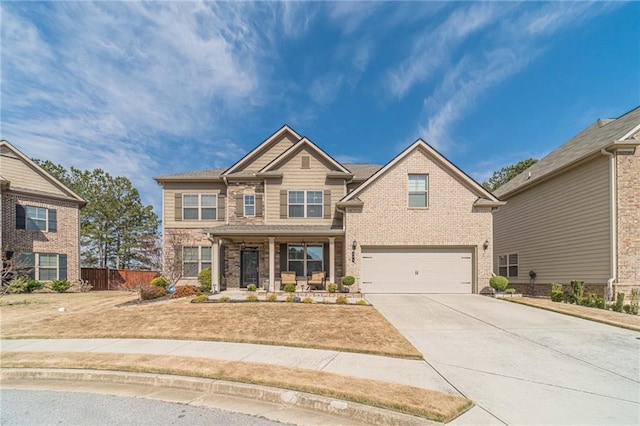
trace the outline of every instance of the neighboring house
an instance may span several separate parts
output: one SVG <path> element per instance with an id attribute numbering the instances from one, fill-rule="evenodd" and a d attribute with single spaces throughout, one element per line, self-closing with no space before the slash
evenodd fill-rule
<path id="1" fill-rule="evenodd" d="M 341 164 L 308 139 L 301 136 L 288 126 L 284 126 L 231 167 L 156 177 L 163 188 L 163 210 L 165 261 L 174 251 L 167 241 L 177 234 L 188 236 L 182 244 L 183 274 L 182 283 L 195 283 L 199 271 L 211 266 L 215 289 L 244 288 L 251 283 L 279 288 L 281 271 L 294 271 L 303 285 L 313 271 L 326 271 L 327 282 L 338 282 L 345 274 L 356 277 L 356 287 L 364 292 L 401 293 L 472 293 L 487 285 L 492 269 L 492 253 L 489 240 L 492 234 L 492 210 L 503 204 L 422 140 L 418 140 L 384 167 L 370 164 Z"/>
<path id="2" fill-rule="evenodd" d="M 84 200 L 32 161 L 16 148 L 3 139 L 0 143 L 0 194 L 2 218 L 2 227 L 0 245 L 6 257 L 20 259 L 20 264 L 29 268 L 32 277 L 41 281 L 50 281 L 56 279 L 67 279 L 76 283 L 80 278 L 80 250 L 79 211 L 85 204 Z"/>
<path id="3" fill-rule="evenodd" d="M 632 286 L 640 286 L 640 153 L 637 148 L 640 143 L 640 107 L 616 119 L 600 119 L 583 131 L 495 191 L 496 196 L 508 203 L 494 215 L 494 273 L 508 277 L 512 286 L 528 294 L 550 295 L 550 283 L 569 284 L 571 280 L 584 280 L 588 291 L 603 294 L 607 285 L 615 285 L 615 291 L 629 292 Z M 531 280 L 530 271 L 535 272 L 535 278 Z"/>

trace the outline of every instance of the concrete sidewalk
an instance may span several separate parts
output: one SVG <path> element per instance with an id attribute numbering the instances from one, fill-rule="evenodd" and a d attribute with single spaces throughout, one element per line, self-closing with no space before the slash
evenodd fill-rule
<path id="1" fill-rule="evenodd" d="M 223 360 L 254 362 L 308 369 L 340 374 L 356 377 L 402 384 L 458 395 L 461 394 L 445 380 L 425 360 L 411 360 L 327 350 L 236 343 L 181 340 L 137 339 L 20 339 L 0 341 L 0 352 L 14 352 L 18 351 L 37 352 L 51 351 L 56 352 L 105 353 L 120 353 L 186 356 Z M 475 407 L 449 424 L 455 425 L 476 424 L 499 424 L 497 420 L 478 407 Z"/>

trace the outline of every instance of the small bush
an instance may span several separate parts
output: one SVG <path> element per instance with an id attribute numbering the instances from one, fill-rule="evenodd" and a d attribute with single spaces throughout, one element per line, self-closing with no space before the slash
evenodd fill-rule
<path id="1" fill-rule="evenodd" d="M 285 301 L 291 303 L 294 301 L 295 297 L 294 295 L 290 294 L 288 296 L 287 294 Z"/>
<path id="2" fill-rule="evenodd" d="M 627 304 L 623 306 L 623 311 L 628 314 L 630 314 L 631 309 L 631 305 L 629 304 Z"/>
<path id="3" fill-rule="evenodd" d="M 168 287 L 168 283 L 166 279 L 164 277 L 160 276 L 151 280 L 150 285 L 155 286 L 161 287 L 165 289 L 169 288 Z"/>
<path id="4" fill-rule="evenodd" d="M 70 288 L 72 287 L 72 283 L 66 279 L 62 280 L 54 280 L 50 283 L 49 287 L 54 291 L 61 293 L 65 292 Z"/>
<path id="5" fill-rule="evenodd" d="M 209 297 L 205 294 L 199 294 L 194 298 L 192 302 L 195 303 L 205 303 L 209 301 Z"/>
<path id="6" fill-rule="evenodd" d="M 276 294 L 269 294 L 266 299 L 267 302 L 276 302 L 278 299 Z"/>
<path id="7" fill-rule="evenodd" d="M 247 286 L 247 290 L 251 292 L 255 292 L 257 290 L 257 286 L 254 284 L 250 284 Z"/>
<path id="8" fill-rule="evenodd" d="M 226 296 L 223 296 L 219 298 L 218 297 L 217 302 L 224 303 L 229 302 L 231 300 L 230 297 Z"/>
<path id="9" fill-rule="evenodd" d="M 640 292 L 640 288 L 632 288 L 631 291 L 630 309 L 630 313 L 634 315 L 638 315 L 639 307 Z"/>
<path id="10" fill-rule="evenodd" d="M 361 299 L 357 301 L 356 304 L 359 305 L 367 305 L 367 302 L 363 299 Z"/>
<path id="11" fill-rule="evenodd" d="M 331 293 L 335 293 L 337 291 L 337 287 L 338 287 L 336 283 L 329 283 L 327 286 L 327 290 Z"/>
<path id="12" fill-rule="evenodd" d="M 347 304 L 347 296 L 343 295 L 340 295 L 336 297 L 336 304 Z"/>
<path id="13" fill-rule="evenodd" d="M 307 297 L 303 299 L 302 302 L 303 303 L 309 304 L 313 304 L 314 302 L 313 298 L 309 297 Z"/>
<path id="14" fill-rule="evenodd" d="M 329 304 L 331 303 L 328 299 L 324 298 L 323 298 L 321 302 L 321 304 Z"/>
<path id="15" fill-rule="evenodd" d="M 490 286 L 495 290 L 499 292 L 503 292 L 507 287 L 509 283 L 508 279 L 505 277 L 501 276 L 497 275 L 499 276 L 495 276 L 491 277 L 490 282 Z"/>
<path id="16" fill-rule="evenodd" d="M 516 289 L 514 288 L 506 288 L 504 291 L 505 294 L 514 294 L 516 293 Z"/>
<path id="17" fill-rule="evenodd" d="M 571 304 L 575 304 L 577 301 L 577 300 L 574 294 L 570 293 L 563 293 L 563 302 Z"/>
<path id="18" fill-rule="evenodd" d="M 175 287 L 176 292 L 172 294 L 171 298 L 173 299 L 190 296 L 199 294 L 198 290 L 193 286 L 189 285 L 180 285 Z"/>
<path id="19" fill-rule="evenodd" d="M 354 284 L 355 282 L 355 278 L 352 276 L 346 276 L 342 278 L 342 284 L 346 286 L 350 286 Z"/>
<path id="20" fill-rule="evenodd" d="M 562 284 L 556 283 L 552 283 L 551 286 L 551 293 L 550 297 L 553 302 L 559 302 L 563 301 L 563 296 L 564 294 L 562 288 L 563 288 Z"/>
<path id="21" fill-rule="evenodd" d="M 289 283 L 288 283 L 284 285 L 283 291 L 286 292 L 291 293 L 295 292 L 296 288 L 295 284 Z"/>
<path id="22" fill-rule="evenodd" d="M 253 291 L 246 296 L 246 300 L 250 302 L 257 302 L 258 300 L 258 296 Z"/>
<path id="23" fill-rule="evenodd" d="M 22 293 L 32 293 L 33 291 L 42 289 L 44 286 L 44 284 L 36 280 L 26 276 L 22 276 L 14 278 L 10 281 L 8 285 L 8 289 L 9 293 L 17 294 Z"/>
<path id="24" fill-rule="evenodd" d="M 158 298 L 163 296 L 166 294 L 166 290 L 162 286 L 148 285 L 140 288 L 140 300 L 150 300 Z"/>
<path id="25" fill-rule="evenodd" d="M 598 309 L 605 309 L 606 307 L 606 303 L 604 298 L 597 298 L 596 301 L 596 306 L 594 306 Z"/>
<path id="26" fill-rule="evenodd" d="M 198 275 L 198 281 L 200 285 L 199 288 L 201 292 L 207 292 L 212 290 L 212 275 L 211 268 L 204 268 Z"/>
<path id="27" fill-rule="evenodd" d="M 617 293 L 616 302 L 612 305 L 612 309 L 616 312 L 623 312 L 624 301 L 624 297 L 625 297 L 624 293 Z"/>

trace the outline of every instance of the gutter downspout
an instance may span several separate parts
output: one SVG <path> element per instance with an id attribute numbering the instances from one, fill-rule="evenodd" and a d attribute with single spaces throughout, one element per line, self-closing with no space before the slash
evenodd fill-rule
<path id="1" fill-rule="evenodd" d="M 611 278 L 608 279 L 607 284 L 607 293 L 605 297 L 610 303 L 613 299 L 613 283 L 617 278 L 617 213 L 616 168 L 615 155 L 612 153 L 607 151 L 603 148 L 600 153 L 610 158 L 609 166 L 610 176 L 610 215 L 611 221 L 610 225 L 611 239 Z"/>

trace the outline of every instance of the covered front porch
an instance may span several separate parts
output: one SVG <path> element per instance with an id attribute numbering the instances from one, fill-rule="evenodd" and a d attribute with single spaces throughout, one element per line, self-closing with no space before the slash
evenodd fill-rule
<path id="1" fill-rule="evenodd" d="M 235 289 L 245 289 L 253 283 L 258 288 L 273 292 L 282 291 L 284 277 L 288 271 L 295 276 L 296 291 L 309 291 L 309 280 L 315 272 L 324 271 L 324 281 L 321 287 L 326 290 L 326 284 L 339 282 L 344 272 L 344 229 L 326 226 L 282 225 L 226 225 L 205 230 L 207 237 L 212 243 L 213 259 L 220 259 L 212 264 L 212 287 L 214 292 Z M 289 277 L 284 281 L 292 281 Z"/>

